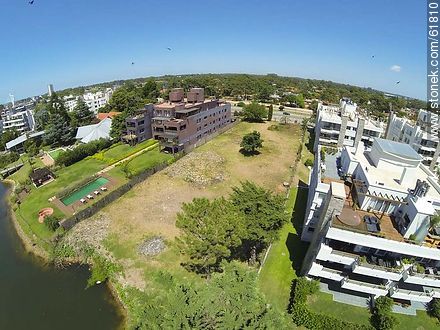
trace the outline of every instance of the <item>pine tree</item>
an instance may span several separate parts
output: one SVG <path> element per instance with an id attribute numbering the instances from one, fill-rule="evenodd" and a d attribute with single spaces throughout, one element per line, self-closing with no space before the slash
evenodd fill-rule
<path id="1" fill-rule="evenodd" d="M 190 269 L 200 273 L 210 274 L 213 270 L 218 270 L 222 261 L 231 255 L 231 250 L 241 244 L 242 228 L 242 221 L 240 215 L 231 204 L 223 198 L 216 199 L 211 202 L 205 198 L 195 198 L 192 202 L 183 204 L 182 211 L 177 216 L 176 226 L 182 230 L 182 235 L 179 239 L 179 244 L 183 254 L 187 257 L 186 266 Z"/>
<path id="2" fill-rule="evenodd" d="M 242 250 L 245 255 L 252 263 L 256 261 L 256 255 L 265 247 L 269 244 L 277 237 L 278 231 L 288 220 L 289 217 L 284 208 L 284 197 L 272 194 L 271 192 L 248 181 L 241 183 L 241 187 L 234 187 L 231 196 L 231 202 L 244 216 L 244 232 Z"/>
<path id="3" fill-rule="evenodd" d="M 73 110 L 72 116 L 74 126 L 82 126 L 91 124 L 95 117 L 93 112 L 92 112 L 84 101 L 84 100 L 80 98 L 76 106 Z"/>
<path id="4" fill-rule="evenodd" d="M 74 130 L 71 126 L 71 119 L 67 111 L 64 106 L 64 104 L 58 97 L 56 93 L 53 93 L 48 104 L 47 110 L 49 115 L 48 123 L 45 128 L 45 140 L 46 144 L 55 145 L 65 145 L 70 144 L 72 140 L 74 135 Z"/>

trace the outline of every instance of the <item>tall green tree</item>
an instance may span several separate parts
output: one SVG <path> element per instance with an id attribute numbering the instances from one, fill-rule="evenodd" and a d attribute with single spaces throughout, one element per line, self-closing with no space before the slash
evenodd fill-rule
<path id="1" fill-rule="evenodd" d="M 285 212 L 284 203 L 284 197 L 279 195 L 275 195 L 271 192 L 246 180 L 238 187 L 234 187 L 230 199 L 233 205 L 242 213 L 244 221 L 244 235 L 242 241 L 243 243 L 239 253 L 244 253 L 244 256 L 253 264 L 256 260 L 257 254 L 277 237 L 279 229 L 288 221 L 289 215 Z"/>
<path id="2" fill-rule="evenodd" d="M 177 216 L 176 226 L 182 230 L 182 235 L 179 239 L 179 245 L 183 253 L 186 257 L 186 266 L 190 269 L 200 273 L 209 274 L 213 271 L 219 270 L 220 264 L 225 258 L 229 258 L 231 254 L 231 250 L 241 244 L 242 228 L 242 223 L 240 215 L 232 205 L 232 204 L 223 198 L 215 199 L 212 202 L 205 198 L 196 198 L 190 203 L 183 203 L 182 210 Z"/>
<path id="3" fill-rule="evenodd" d="M 72 114 L 72 124 L 77 127 L 91 124 L 95 118 L 94 114 L 89 108 L 82 98 L 79 98 L 76 107 L 73 109 Z"/>
<path id="4" fill-rule="evenodd" d="M 273 114 L 273 104 L 270 104 L 268 111 L 267 120 L 270 121 L 272 120 Z"/>
<path id="5" fill-rule="evenodd" d="M 262 122 L 267 116 L 267 112 L 266 107 L 255 102 L 251 103 L 251 104 L 244 106 L 242 112 L 241 110 L 241 115 L 243 119 L 243 120 L 251 122 Z"/>
<path id="6" fill-rule="evenodd" d="M 75 133 L 74 129 L 71 125 L 71 119 L 67 111 L 64 106 L 64 104 L 59 98 L 56 93 L 53 93 L 50 99 L 48 104 L 47 109 L 49 116 L 47 124 L 45 127 L 46 134 L 45 135 L 45 140 L 46 144 L 55 145 L 66 145 L 72 142 Z"/>
<path id="7" fill-rule="evenodd" d="M 224 263 L 224 272 L 213 275 L 210 281 L 196 287 L 190 284 L 181 284 L 173 277 L 164 273 L 160 274 L 162 283 L 166 286 L 166 294 L 151 296 L 139 291 L 131 292 L 136 297 L 137 309 L 134 313 L 137 317 L 133 328 L 140 329 L 280 329 L 290 328 L 288 319 L 267 304 L 258 289 L 255 272 L 248 269 L 237 263 Z"/>
<path id="8" fill-rule="evenodd" d="M 242 141 L 240 145 L 241 149 L 240 151 L 245 155 L 253 155 L 257 153 L 257 149 L 261 148 L 262 146 L 263 141 L 259 132 L 255 131 L 252 132 L 247 134 L 243 136 Z"/>
<path id="9" fill-rule="evenodd" d="M 6 150 L 6 143 L 18 137 L 19 135 L 18 131 L 14 128 L 15 129 L 10 129 L 3 131 L 0 135 L 0 150 Z"/>

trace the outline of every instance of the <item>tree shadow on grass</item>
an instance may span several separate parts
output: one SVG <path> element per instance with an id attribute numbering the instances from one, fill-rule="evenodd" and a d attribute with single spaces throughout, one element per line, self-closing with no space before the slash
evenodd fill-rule
<path id="1" fill-rule="evenodd" d="M 298 186 L 298 190 L 293 212 L 292 214 L 291 221 L 297 233 L 289 233 L 286 241 L 286 245 L 288 249 L 291 262 L 292 262 L 292 267 L 298 274 L 301 268 L 302 263 L 308 248 L 309 244 L 308 242 L 301 241 L 301 236 L 302 226 L 305 214 L 307 201 L 308 192 L 306 184 L 300 180 Z"/>
<path id="2" fill-rule="evenodd" d="M 240 153 L 246 157 L 255 156 L 260 154 L 261 153 L 257 150 L 253 151 L 247 151 L 242 148 L 239 151 Z"/>

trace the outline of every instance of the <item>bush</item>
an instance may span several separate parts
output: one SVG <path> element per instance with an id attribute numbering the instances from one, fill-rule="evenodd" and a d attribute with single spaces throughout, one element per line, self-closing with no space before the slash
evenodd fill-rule
<path id="1" fill-rule="evenodd" d="M 440 321 L 440 299 L 435 298 L 429 303 L 428 308 L 428 312 L 430 316 L 435 317 Z"/>
<path id="2" fill-rule="evenodd" d="M 372 309 L 371 323 L 376 329 L 381 330 L 386 330 L 393 329 L 397 325 L 398 321 L 391 313 L 393 303 L 392 299 L 386 296 L 383 296 L 376 299 L 374 308 Z"/>
<path id="3" fill-rule="evenodd" d="M 113 143 L 109 140 L 105 139 L 98 139 L 100 140 L 89 142 L 90 143 L 80 145 L 74 149 L 63 152 L 59 155 L 55 162 L 56 166 L 69 166 L 77 162 L 102 150 L 109 147 Z"/>
<path id="4" fill-rule="evenodd" d="M 292 316 L 294 323 L 299 326 L 303 326 L 311 330 L 317 329 L 322 330 L 337 330 L 341 329 L 348 330 L 368 330 L 373 329 L 369 326 L 352 323 L 334 317 L 319 313 L 316 313 L 308 309 L 307 304 L 307 296 L 316 293 L 319 289 L 319 282 L 313 280 L 311 281 L 304 277 L 300 277 L 292 282 L 291 298 L 289 304 L 289 312 Z"/>
<path id="5" fill-rule="evenodd" d="M 54 216 L 46 216 L 44 219 L 44 223 L 51 231 L 55 231 L 60 225 L 59 226 L 59 221 L 60 219 Z"/>
<path id="6" fill-rule="evenodd" d="M 308 166 L 312 167 L 313 165 L 313 160 L 311 159 L 307 159 L 304 164 L 306 166 Z"/>
<path id="7" fill-rule="evenodd" d="M 0 168 L 6 167 L 8 165 L 18 160 L 20 156 L 19 155 L 19 154 L 15 152 L 11 152 L 3 155 L 0 155 Z"/>
<path id="8" fill-rule="evenodd" d="M 121 270 L 121 267 L 118 265 L 95 253 L 92 257 L 93 262 L 92 263 L 92 272 L 90 277 L 87 283 L 87 287 L 90 287 L 94 285 L 98 282 L 103 282 L 112 276 L 112 275 Z"/>
<path id="9" fill-rule="evenodd" d="M 237 103 L 237 106 L 240 107 L 244 107 L 245 105 L 245 103 L 241 101 Z"/>

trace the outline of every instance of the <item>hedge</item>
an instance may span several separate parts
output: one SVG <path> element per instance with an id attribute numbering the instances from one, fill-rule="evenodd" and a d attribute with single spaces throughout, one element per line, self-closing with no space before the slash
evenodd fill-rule
<path id="1" fill-rule="evenodd" d="M 312 294 L 317 292 L 319 289 L 318 281 L 310 281 L 304 277 L 300 277 L 292 282 L 291 298 L 289 305 L 289 312 L 292 316 L 293 321 L 296 325 L 305 327 L 311 330 L 337 330 L 341 329 L 348 330 L 370 330 L 375 329 L 370 326 L 349 322 L 324 314 L 314 312 L 309 309 L 307 305 L 307 297 Z"/>
<path id="2" fill-rule="evenodd" d="M 89 156 L 93 155 L 98 152 L 109 147 L 113 143 L 109 140 L 105 139 L 100 139 L 95 141 L 84 144 L 78 146 L 72 150 L 68 150 L 64 152 L 60 153 L 55 162 L 57 166 L 58 165 L 65 166 L 69 166 Z"/>

